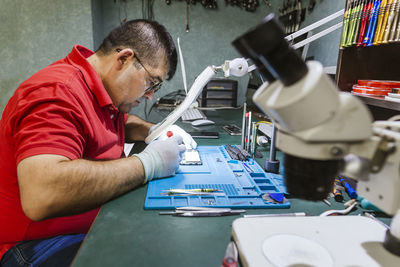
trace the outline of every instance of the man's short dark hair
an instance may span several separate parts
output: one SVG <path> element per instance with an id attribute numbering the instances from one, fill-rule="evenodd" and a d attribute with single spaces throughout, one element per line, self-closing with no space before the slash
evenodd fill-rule
<path id="1" fill-rule="evenodd" d="M 161 63 L 165 64 L 165 66 L 169 66 L 169 70 L 167 74 L 167 80 L 170 80 L 175 74 L 177 63 L 177 52 L 172 38 L 164 26 L 155 21 L 140 19 L 128 21 L 116 28 L 112 30 L 95 52 L 102 55 L 106 55 L 113 52 L 118 48 L 132 48 L 142 62 L 155 68 Z M 161 58 L 165 60 L 165 62 L 160 62 Z"/>

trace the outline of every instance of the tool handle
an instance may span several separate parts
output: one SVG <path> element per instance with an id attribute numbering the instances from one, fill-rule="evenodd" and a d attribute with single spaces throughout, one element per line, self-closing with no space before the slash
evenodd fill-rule
<path id="1" fill-rule="evenodd" d="M 391 29 L 395 14 L 395 10 L 394 9 L 395 7 L 394 2 L 393 2 L 390 7 L 390 9 L 387 24 L 385 30 L 383 39 L 383 43 L 388 43 L 389 36 Z"/>
<path id="2" fill-rule="evenodd" d="M 363 43 L 366 46 L 371 38 L 373 27 L 375 20 L 375 16 L 379 7 L 380 2 L 378 0 L 376 1 L 375 1 L 373 6 L 371 12 L 368 25 L 367 32 L 364 38 Z"/>
<path id="3" fill-rule="evenodd" d="M 361 27 L 358 40 L 357 46 L 361 46 L 364 38 L 367 25 L 368 21 L 369 13 L 370 15 L 371 2 L 369 2 L 368 5 L 365 6 L 365 10 L 363 12 L 361 23 Z"/>
<path id="4" fill-rule="evenodd" d="M 363 11 L 364 9 L 364 3 L 361 3 L 357 14 L 355 25 L 355 29 L 352 42 L 351 45 L 356 45 L 357 43 L 358 38 L 360 29 L 360 25 Z"/>
<path id="5" fill-rule="evenodd" d="M 376 7 L 376 11 L 375 9 L 374 14 L 372 18 L 371 17 L 372 22 L 372 26 L 369 38 L 366 46 L 372 46 L 373 44 L 374 37 L 375 33 L 376 27 L 378 16 L 378 14 L 380 6 L 380 2 L 379 1 Z"/>
<path id="6" fill-rule="evenodd" d="M 393 24 L 391 28 L 389 38 L 389 42 L 394 42 L 395 40 L 395 34 L 398 23 L 399 11 L 398 13 L 397 6 L 395 12 L 395 13 L 393 21 Z"/>
<path id="7" fill-rule="evenodd" d="M 349 183 L 347 183 L 343 178 L 339 180 L 341 181 L 341 182 L 344 187 L 345 187 L 346 191 L 350 197 L 350 198 L 355 199 L 357 199 L 358 195 L 355 189 L 353 189 Z"/>
<path id="8" fill-rule="evenodd" d="M 221 267 L 237 267 L 237 263 L 234 259 L 229 257 L 230 258 L 224 258 L 222 263 Z"/>
<path id="9" fill-rule="evenodd" d="M 382 31 L 383 20 L 385 15 L 385 13 L 387 6 L 387 2 L 386 0 L 382 0 L 380 9 L 379 10 L 378 17 L 378 21 L 376 31 L 374 38 L 373 45 L 377 45 L 380 43 L 378 43 L 381 31 Z"/>

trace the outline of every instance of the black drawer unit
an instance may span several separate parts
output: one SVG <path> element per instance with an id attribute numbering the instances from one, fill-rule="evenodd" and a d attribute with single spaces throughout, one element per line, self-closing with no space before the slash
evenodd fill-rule
<path id="1" fill-rule="evenodd" d="M 204 88 L 202 92 L 201 107 L 237 107 L 237 91 L 238 83 L 236 80 L 224 79 L 212 79 Z"/>

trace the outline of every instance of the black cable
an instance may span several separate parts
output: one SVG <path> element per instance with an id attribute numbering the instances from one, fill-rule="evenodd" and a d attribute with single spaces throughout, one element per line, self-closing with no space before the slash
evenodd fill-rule
<path id="1" fill-rule="evenodd" d="M 148 19 L 153 20 L 154 20 L 154 15 L 153 10 L 154 0 L 148 0 Z"/>
<path id="2" fill-rule="evenodd" d="M 148 100 L 146 100 L 144 106 L 144 112 L 145 120 L 147 121 L 148 120 L 148 116 L 147 109 Z"/>
<path id="3" fill-rule="evenodd" d="M 150 114 L 155 105 L 155 103 L 152 104 L 154 105 L 152 105 L 147 113 L 145 111 L 145 115 L 146 121 L 149 114 Z M 147 105 L 147 100 L 146 102 L 146 107 Z"/>
<path id="4" fill-rule="evenodd" d="M 142 0 L 142 18 L 145 19 L 154 20 L 154 13 L 153 9 L 154 5 L 154 0 Z"/>

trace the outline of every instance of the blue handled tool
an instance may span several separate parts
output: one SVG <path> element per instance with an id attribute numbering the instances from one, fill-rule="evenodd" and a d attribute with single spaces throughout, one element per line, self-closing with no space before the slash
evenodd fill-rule
<path id="1" fill-rule="evenodd" d="M 355 189 L 354 190 L 351 186 L 345 179 L 341 178 L 340 177 L 340 181 L 346 190 L 346 191 L 350 197 L 350 198 L 355 199 L 357 199 L 358 195 Z"/>

